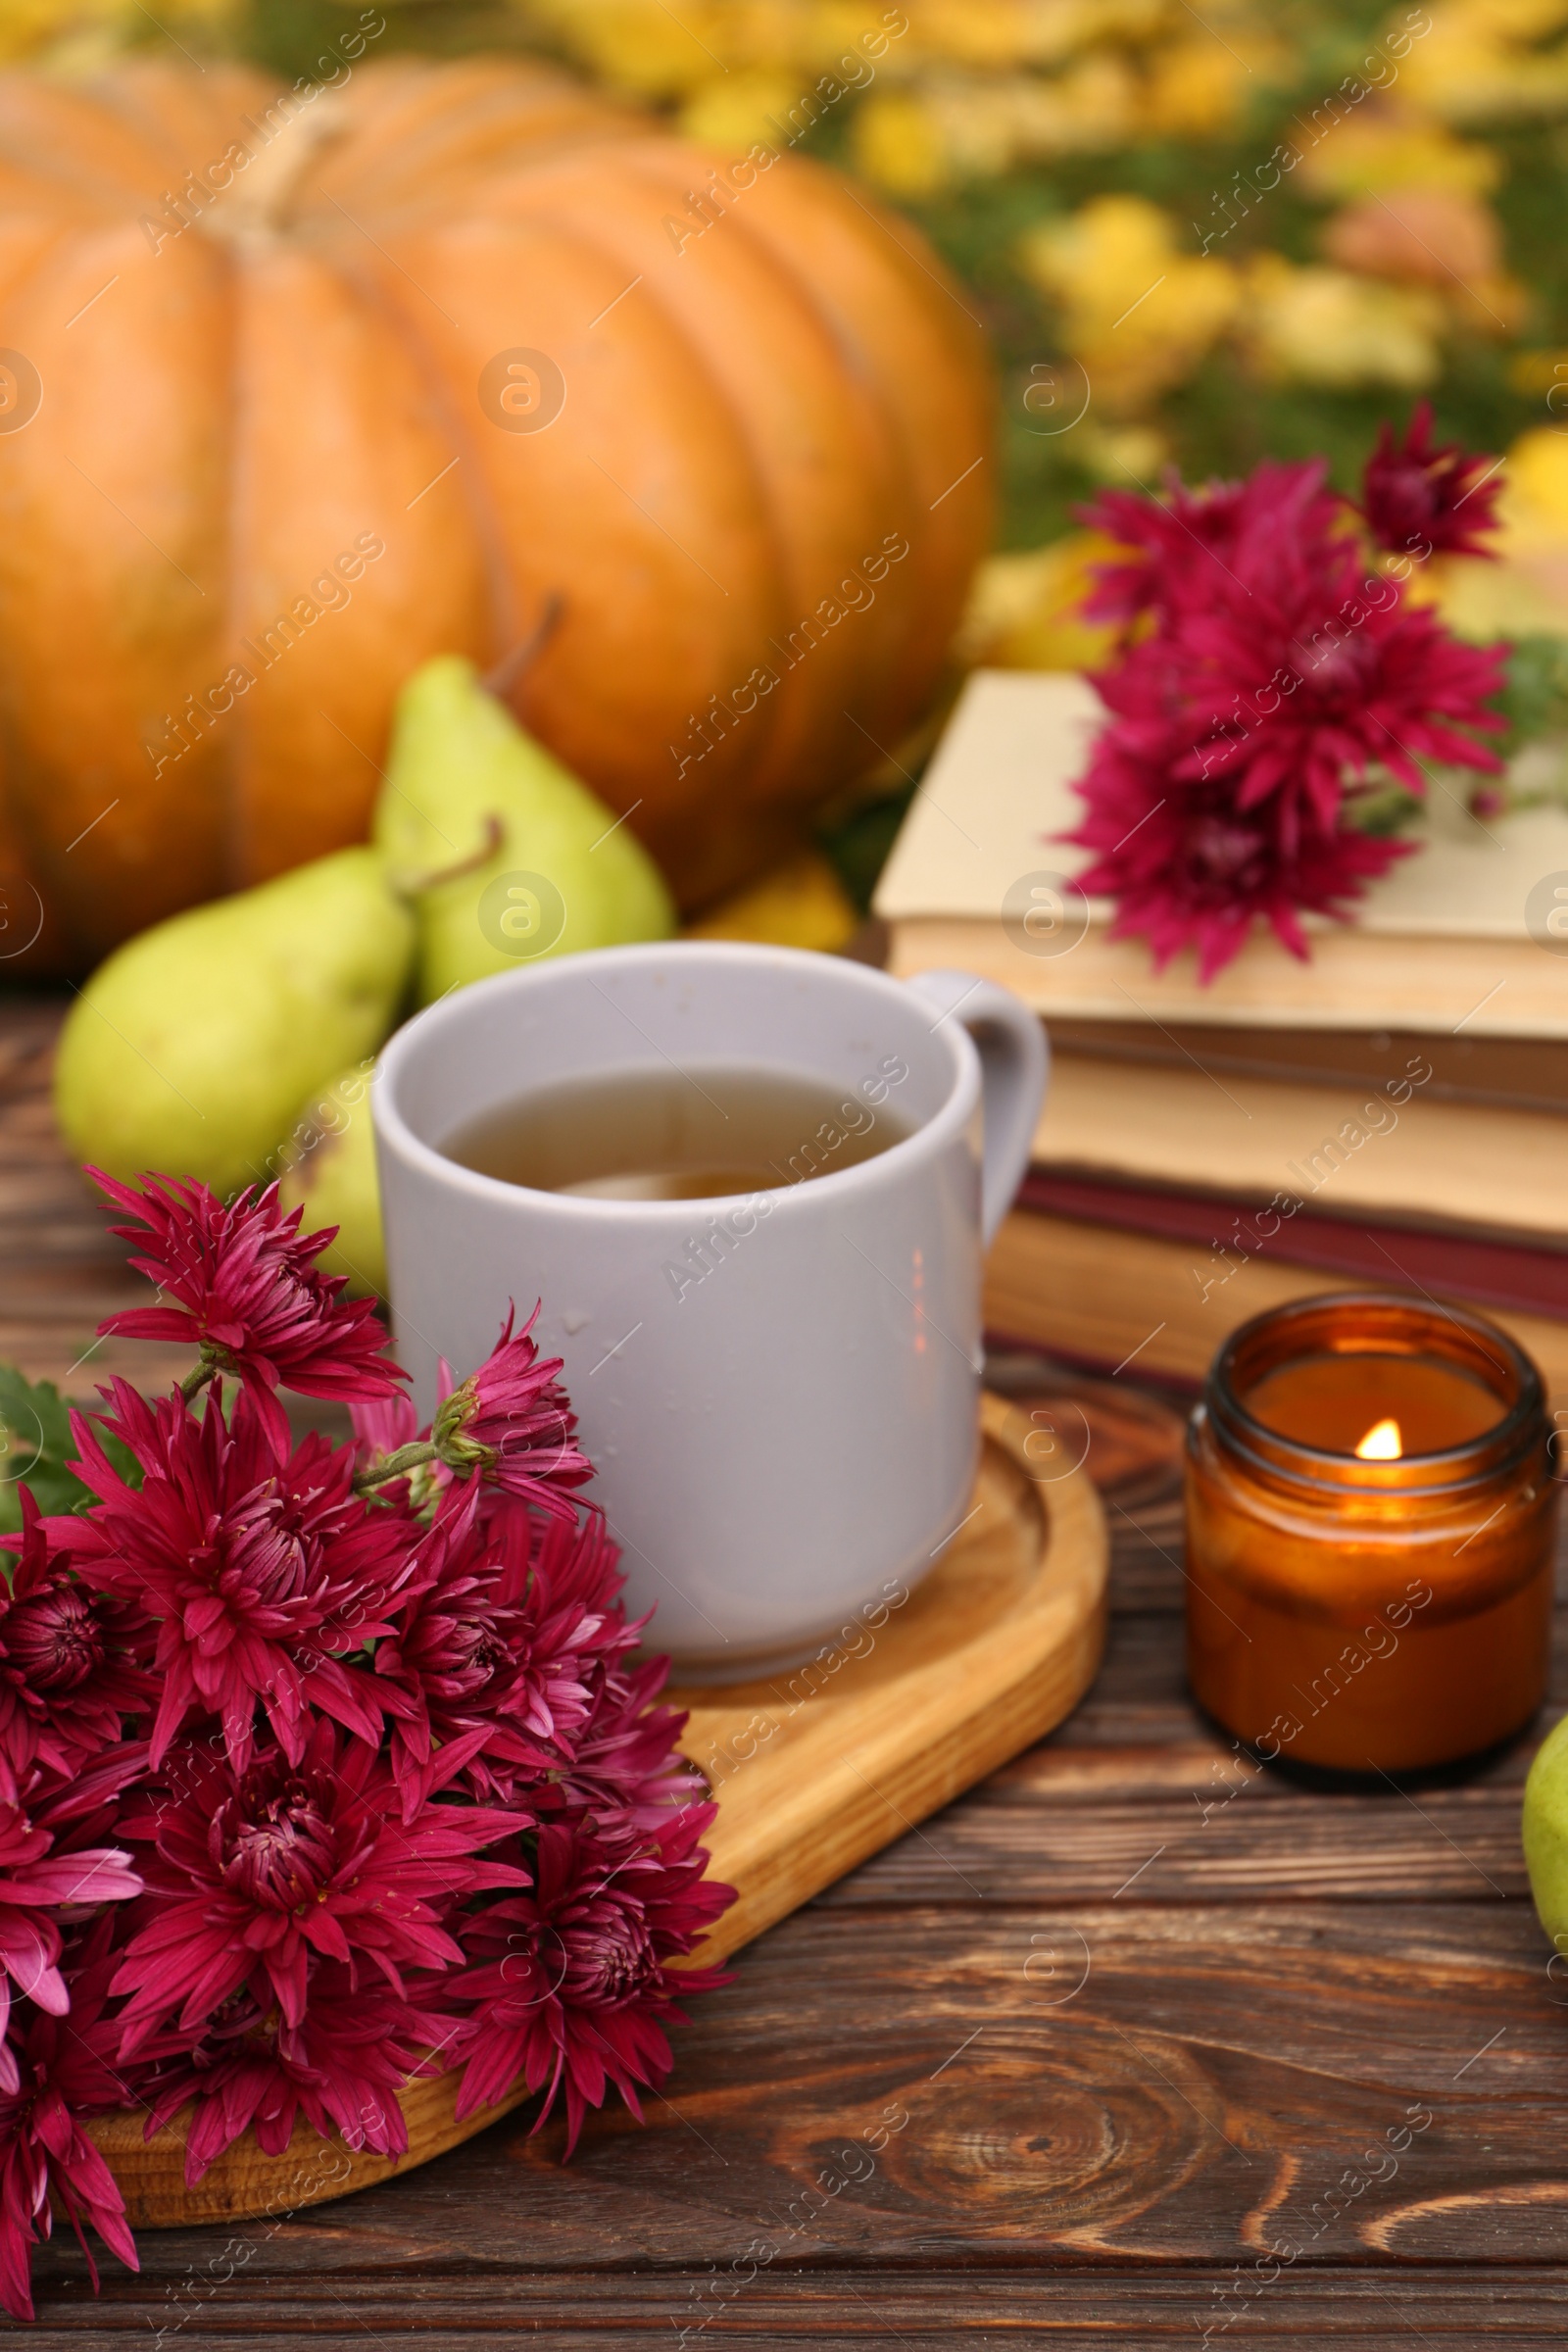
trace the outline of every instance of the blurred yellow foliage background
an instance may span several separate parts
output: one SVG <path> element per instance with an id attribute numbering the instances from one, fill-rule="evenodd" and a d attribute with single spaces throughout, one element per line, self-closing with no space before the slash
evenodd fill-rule
<path id="1" fill-rule="evenodd" d="M 1559 223 L 1568 212 L 1568 0 L 1436 0 L 1432 7 L 1176 0 L 512 0 L 516 24 L 607 85 L 659 106 L 693 136 L 734 153 L 760 137 L 825 154 L 916 217 L 981 299 L 1003 362 L 1006 542 L 1022 550 L 1055 543 L 1100 482 L 1152 481 L 1171 461 L 1193 475 L 1321 450 L 1348 486 L 1383 418 L 1431 394 L 1443 428 L 1499 454 L 1523 434 L 1567 430 L 1568 274 Z M 1082 637 L 1056 615 L 1060 564 L 1002 574 L 1015 605 L 1026 575 L 1041 583 L 1038 624 L 1009 623 L 1007 643 L 1074 659 Z"/>

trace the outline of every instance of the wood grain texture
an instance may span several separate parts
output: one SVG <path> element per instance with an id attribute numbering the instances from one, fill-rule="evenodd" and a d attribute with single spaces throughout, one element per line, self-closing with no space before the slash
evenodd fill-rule
<path id="1" fill-rule="evenodd" d="M 93 1191 L 71 1158 L 52 1119 L 48 1092 L 54 1046 L 64 1007 L 46 999 L 0 1000 L 0 1358 L 20 1365 L 31 1379 L 51 1379 L 68 1394 L 90 1396 L 94 1384 L 117 1372 L 151 1390 L 166 1386 L 175 1373 L 172 1350 L 150 1343 L 95 1340 L 96 1324 L 121 1309 L 145 1303 L 146 1283 L 127 1268 L 125 1249 L 109 1235 Z"/>
<path id="2" fill-rule="evenodd" d="M 1025 1407 L 1088 1436 L 1111 1539 L 1108 1645 L 1096 1684 L 1056 1732 L 760 1937 L 675 2037 L 676 2067 L 641 2131 L 617 2108 L 592 2119 L 569 2167 L 559 2129 L 514 2114 L 434 2163 L 339 2201 L 254 2223 L 147 2233 L 137 2278 L 107 2262 L 98 2302 L 69 2234 L 35 2257 L 39 2324 L 18 2339 L 44 2352 L 244 2344 L 247 2352 L 536 2345 L 612 2352 L 661 2345 L 856 2346 L 934 2352 L 1036 2340 L 1069 2352 L 1211 2343 L 1376 2352 L 1568 2341 L 1568 1993 L 1521 1889 L 1513 1809 L 1535 1741 L 1568 1700 L 1568 1644 L 1560 1616 L 1550 1703 L 1532 1732 L 1479 1769 L 1387 1788 L 1318 1788 L 1271 1769 L 1202 1820 L 1221 1779 L 1241 1781 L 1229 1743 L 1191 1705 L 1182 1674 L 1180 1516 L 1171 1470 L 1182 1399 L 1122 1377 L 1096 1383 L 1018 1356 L 993 1369 Z M 0 1348 L 19 1293 L 49 1254 L 61 1285 L 39 1284 L 34 1370 L 65 1367 L 73 1297 L 133 1291 L 73 1173 L 49 1146 L 37 1097 L 53 1011 L 0 1012 L 0 1049 L 32 1023 L 34 1075 L 0 1105 Z M 1351 2194 L 1366 2153 L 1412 2105 L 1432 2114 L 1390 2177 Z M 1253 2292 L 1269 2230 L 1298 2257 Z"/>
<path id="3" fill-rule="evenodd" d="M 826 2264 L 765 2274 L 693 2343 L 819 2348 L 847 2344 L 937 2352 L 1039 2340 L 1058 2352 L 1102 2352 L 1107 2341 L 1126 2339 L 1144 2352 L 1170 2345 L 1200 2346 L 1203 2329 L 1237 2308 L 1234 2274 L 1221 2266 L 965 2267 L 955 2261 L 921 2275 L 871 2265 Z M 252 2352 L 309 2341 L 323 2352 L 369 2352 L 370 2346 L 416 2341 L 424 2352 L 473 2352 L 473 2347 L 588 2347 L 601 2352 L 681 2341 L 671 2328 L 705 2277 L 671 2269 L 586 2278 L 525 2278 L 504 2270 L 444 2292 L 440 2304 L 406 2278 L 383 2278 L 362 2294 L 322 2282 L 268 2291 L 266 2300 L 210 2302 L 178 2342 L 242 2342 Z M 1568 2328 L 1568 2285 L 1525 2264 L 1460 2278 L 1440 2264 L 1401 2265 L 1376 2280 L 1348 2263 L 1292 2279 L 1288 2302 L 1276 2291 L 1276 2309 L 1242 2315 L 1210 2342 L 1265 2342 L 1277 2352 L 1305 2352 L 1325 2341 L 1343 2352 L 1398 2344 L 1413 2352 L 1425 2341 L 1450 2352 L 1506 2336 L 1559 2346 Z M 23 2338 L 32 2352 L 101 2352 L 125 2346 L 135 2322 L 107 2292 L 104 2305 L 83 2328 L 43 2327 Z"/>

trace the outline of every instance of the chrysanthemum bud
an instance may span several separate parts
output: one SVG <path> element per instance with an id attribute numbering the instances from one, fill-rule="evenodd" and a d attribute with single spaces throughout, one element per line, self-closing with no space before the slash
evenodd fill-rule
<path id="1" fill-rule="evenodd" d="M 430 1439 L 439 1459 L 460 1475 L 477 1473 L 487 1482 L 547 1511 L 571 1516 L 567 1492 L 587 1482 L 593 1468 L 574 1442 L 576 1420 L 557 1377 L 564 1368 L 560 1359 L 541 1360 L 530 1335 L 538 1306 L 521 1332 L 514 1334 L 514 1309 L 510 1306 L 496 1346 L 486 1363 L 452 1391 L 437 1409 Z"/>

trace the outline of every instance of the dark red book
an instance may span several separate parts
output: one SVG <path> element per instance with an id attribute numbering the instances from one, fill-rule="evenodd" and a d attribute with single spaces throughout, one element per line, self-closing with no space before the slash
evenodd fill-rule
<path id="1" fill-rule="evenodd" d="M 1020 1208 L 1176 1241 L 1211 1253 L 1216 1280 L 1238 1261 L 1261 1256 L 1326 1271 L 1366 1286 L 1403 1288 L 1471 1299 L 1480 1305 L 1568 1319 L 1568 1234 L 1560 1245 L 1537 1239 L 1527 1245 L 1433 1224 L 1364 1222 L 1298 1207 L 1289 1217 L 1250 1200 L 1034 1168 L 1025 1177 L 1015 1204 Z"/>

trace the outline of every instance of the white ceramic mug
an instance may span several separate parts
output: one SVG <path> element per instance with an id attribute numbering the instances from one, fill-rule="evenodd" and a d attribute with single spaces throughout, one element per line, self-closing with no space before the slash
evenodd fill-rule
<path id="1" fill-rule="evenodd" d="M 599 1500 L 623 1552 L 630 1613 L 658 1605 L 650 1637 L 686 1680 L 731 1680 L 801 1658 L 843 1630 L 851 1615 L 922 1577 L 969 1511 L 978 1450 L 981 1256 L 1024 1171 L 1048 1079 L 1042 1024 L 1011 994 L 967 974 L 931 972 L 905 984 L 857 962 L 755 944 L 670 943 L 601 951 L 530 964 L 449 995 L 409 1023 L 384 1050 L 372 1093 L 396 1342 L 423 1414 L 432 1406 L 440 1356 L 464 1376 L 489 1353 L 509 1298 L 524 1316 L 543 1299 L 535 1336 L 544 1353 L 561 1355 Z M 772 1068 L 841 1089 L 845 1127 L 887 1106 L 906 1133 L 872 1158 L 776 1190 L 714 1202 L 604 1200 L 525 1189 L 473 1171 L 443 1154 L 443 1142 L 485 1112 L 583 1073 L 671 1068 L 701 1083 L 704 1067 Z"/>

